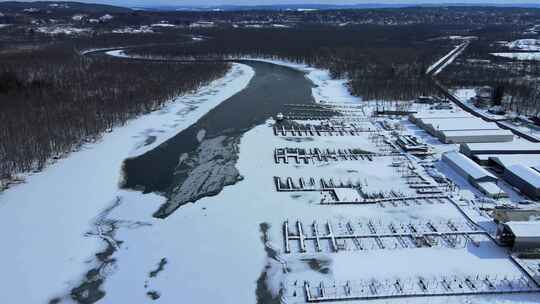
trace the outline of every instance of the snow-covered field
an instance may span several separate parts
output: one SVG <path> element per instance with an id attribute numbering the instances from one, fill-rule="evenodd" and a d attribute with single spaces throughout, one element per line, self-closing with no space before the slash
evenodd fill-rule
<path id="1" fill-rule="evenodd" d="M 6 232 L 3 238 L 10 250 L 4 250 L 0 253 L 3 282 L 8 282 L 9 292 L 0 293 L 0 303 L 44 303 L 56 292 L 63 294 L 80 281 L 83 273 L 88 268 L 87 261 L 104 245 L 100 239 L 85 237 L 85 233 L 93 229 L 92 224 L 96 216 L 113 202 L 118 195 L 121 164 L 126 157 L 140 154 L 154 147 L 193 123 L 212 108 L 246 87 L 255 72 L 246 65 L 234 64 L 226 76 L 193 93 L 178 97 L 160 110 L 133 120 L 124 126 L 116 128 L 112 133 L 105 134 L 100 142 L 89 145 L 52 165 L 42 172 L 27 177 L 26 183 L 12 188 L 0 194 L 0 222 Z M 145 206 L 153 203 L 144 201 Z"/>
<path id="2" fill-rule="evenodd" d="M 240 146 L 240 156 L 237 166 L 244 180 L 232 186 L 226 187 L 219 196 L 204 198 L 197 202 L 183 207 L 164 221 L 152 219 L 148 215 L 164 201 L 158 196 L 127 192 L 119 192 L 124 203 L 110 214 L 111 218 L 129 222 L 143 221 L 150 225 L 137 230 L 120 229 L 116 237 L 125 242 L 115 256 L 118 260 L 116 269 L 105 284 L 108 299 L 112 302 L 126 301 L 135 303 L 141 301 L 149 290 L 159 292 L 161 303 L 171 303 L 180 298 L 188 302 L 209 303 L 254 303 L 264 291 L 264 284 L 275 297 L 282 281 L 290 283 L 307 279 L 314 280 L 321 278 L 341 280 L 421 274 L 426 275 L 444 274 L 453 275 L 477 272 L 513 276 L 520 274 L 506 258 L 506 253 L 487 240 L 477 249 L 418 249 L 356 253 L 324 254 L 316 257 L 328 261 L 332 265 L 330 274 L 322 274 L 312 269 L 298 257 L 283 256 L 283 239 L 281 227 L 285 220 L 321 221 L 330 220 L 336 222 L 348 219 L 372 219 L 402 222 L 430 220 L 462 219 L 461 215 L 455 207 L 449 204 L 417 207 L 382 208 L 378 206 L 345 206 L 335 207 L 318 204 L 321 197 L 319 192 L 293 193 L 275 192 L 273 176 L 336 176 L 346 178 L 367 179 L 369 183 L 388 188 L 394 187 L 404 189 L 403 183 L 383 160 L 372 163 L 355 162 L 314 165 L 277 165 L 272 161 L 274 147 L 323 147 L 376 149 L 365 137 L 346 137 L 291 138 L 274 136 L 271 127 L 274 122 L 270 120 L 265 124 L 254 128 L 243 136 Z M 337 92 L 341 102 L 358 102 L 356 98 L 347 96 L 337 81 L 331 81 L 326 72 L 307 69 L 308 75 L 318 86 L 312 92 L 318 101 Z M 534 302 L 535 297 L 519 296 L 508 296 L 497 298 L 487 296 L 473 298 L 482 303 L 511 303 Z M 269 227 L 267 245 L 278 252 L 278 260 L 290 267 L 291 272 L 283 275 L 279 261 L 268 258 L 263 241 L 263 223 Z M 447 299 L 412 299 L 407 301 L 417 303 L 468 303 L 469 298 L 454 297 Z M 147 275 L 164 257 L 168 262 L 163 272 L 153 279 Z M 476 215 L 485 222 L 489 219 Z M 403 303 L 399 299 L 391 302 Z"/>
<path id="3" fill-rule="evenodd" d="M 491 53 L 491 55 L 512 59 L 519 60 L 526 60 L 530 61 L 532 60 L 536 61 L 540 60 L 540 52 L 513 52 L 515 53 L 509 52 L 505 52 L 507 53 Z"/>
<path id="4" fill-rule="evenodd" d="M 456 205 L 448 203 L 402 206 L 354 205 L 333 206 L 320 204 L 321 192 L 276 192 L 273 178 L 277 176 L 304 177 L 331 177 L 336 179 L 365 181 L 372 190 L 393 190 L 413 193 L 405 178 L 396 173 L 391 156 L 362 161 L 334 162 L 315 164 L 274 164 L 274 148 L 292 147 L 305 148 L 356 148 L 379 153 L 383 148 L 369 139 L 368 133 L 354 136 L 288 137 L 274 135 L 271 119 L 245 133 L 241 140 L 237 167 L 244 180 L 224 188 L 220 194 L 183 206 L 164 220 L 153 218 L 152 214 L 166 200 L 158 195 L 118 189 L 119 171 L 123 159 L 149 150 L 189 125 L 211 108 L 245 87 L 254 73 L 245 65 L 236 64 L 226 77 L 191 95 L 180 98 L 162 110 L 142 117 L 104 136 L 102 141 L 70 156 L 39 174 L 30 177 L 27 182 L 0 195 L 0 220 L 11 232 L 6 237 L 11 250 L 2 252 L 1 268 L 5 279 L 16 283 L 10 294 L 0 294 L 1 303 L 44 302 L 56 290 L 61 297 L 83 279 L 84 271 L 94 267 L 92 254 L 105 246 L 97 240 L 85 238 L 83 233 L 97 229 L 91 225 L 101 211 L 106 210 L 102 218 L 116 224 L 115 239 L 121 243 L 113 255 L 115 262 L 101 272 L 107 277 L 102 287 L 106 294 L 103 303 L 148 303 L 153 296 L 157 303 L 251 303 L 277 296 L 283 281 L 286 287 L 302 284 L 303 280 L 352 280 L 422 275 L 426 276 L 486 273 L 512 278 L 521 275 L 507 257 L 507 252 L 487 238 L 480 240 L 480 247 L 470 245 L 456 248 L 409 248 L 389 250 L 345 251 L 337 253 L 324 252 L 309 254 L 284 253 L 282 224 L 286 221 L 321 222 L 374 221 L 378 223 L 402 223 L 464 221 L 464 217 Z M 320 103 L 359 104 L 361 100 L 350 95 L 343 80 L 332 80 L 328 72 L 293 63 L 270 61 L 302 70 L 315 85 L 312 91 L 315 100 Z M 434 298 L 417 298 L 377 301 L 376 303 L 536 303 L 538 294 L 527 295 L 518 295 Z M 405 133 L 414 134 L 434 144 L 437 154 L 458 147 L 440 143 L 405 121 Z M 491 221 L 465 202 L 460 205 L 464 212 L 478 222 Z M 311 264 L 314 259 L 328 266 L 328 271 L 321 271 Z M 303 294 L 297 294 L 290 302 L 304 302 Z M 418 167 L 419 159 L 410 158 L 411 166 Z"/>
<path id="5" fill-rule="evenodd" d="M 520 40 L 513 41 L 506 44 L 507 47 L 511 49 L 517 50 L 530 51 L 540 51 L 540 40 L 538 39 L 518 39 Z"/>
<path id="6" fill-rule="evenodd" d="M 75 27 L 68 25 L 55 25 L 51 26 L 45 26 L 37 27 L 36 30 L 38 32 L 51 35 L 57 35 L 61 34 L 68 35 L 76 35 L 88 33 L 92 31 L 90 28 L 83 28 Z"/>

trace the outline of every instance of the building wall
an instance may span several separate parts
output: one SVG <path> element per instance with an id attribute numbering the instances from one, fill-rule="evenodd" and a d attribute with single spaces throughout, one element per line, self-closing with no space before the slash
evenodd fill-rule
<path id="1" fill-rule="evenodd" d="M 522 179 L 521 178 L 510 171 L 505 169 L 504 173 L 503 174 L 503 179 L 513 186 L 518 188 L 524 194 L 528 196 L 533 199 L 540 199 L 540 188 L 537 188 L 530 184 L 526 181 Z"/>
<path id="2" fill-rule="evenodd" d="M 518 251 L 528 250 L 535 249 L 540 249 L 540 236 L 536 237 L 516 237 L 514 241 L 513 250 Z"/>
<path id="3" fill-rule="evenodd" d="M 500 142 L 509 142 L 513 140 L 513 135 L 475 135 L 453 136 L 446 136 L 443 132 L 441 141 L 445 143 L 477 143 Z"/>
<path id="4" fill-rule="evenodd" d="M 462 170 L 462 168 L 456 164 L 444 154 L 442 156 L 442 161 L 450 167 L 455 171 L 461 176 L 466 179 L 469 180 L 469 175 L 466 171 Z"/>

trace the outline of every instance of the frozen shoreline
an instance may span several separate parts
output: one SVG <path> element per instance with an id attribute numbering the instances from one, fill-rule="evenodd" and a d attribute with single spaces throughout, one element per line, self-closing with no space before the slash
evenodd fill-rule
<path id="1" fill-rule="evenodd" d="M 115 255 L 118 261 L 118 270 L 109 277 L 105 285 L 108 300 L 112 302 L 126 301 L 133 303 L 143 302 L 147 291 L 158 291 L 162 303 L 171 303 L 180 298 L 191 303 L 257 303 L 257 298 L 269 290 L 260 290 L 262 284 L 275 291 L 274 277 L 261 280 L 261 275 L 268 262 L 260 228 L 263 223 L 269 223 L 274 232 L 278 231 L 280 222 L 288 212 L 294 214 L 311 209 L 310 205 L 298 200 L 298 206 L 294 206 L 294 200 L 286 199 L 273 188 L 272 176 L 281 174 L 283 169 L 274 165 L 272 161 L 273 147 L 288 143 L 285 139 L 273 136 L 267 122 L 245 133 L 241 138 L 239 158 L 236 167 L 245 179 L 233 185 L 225 187 L 219 195 L 200 199 L 194 204 L 188 204 L 162 221 L 147 216 L 165 200 L 157 195 L 122 191 L 118 194 L 125 202 L 111 213 L 110 218 L 127 222 L 145 221 L 152 225 L 138 230 L 120 229 L 117 236 L 130 248 L 119 250 Z M 345 80 L 331 80 L 328 72 L 282 61 L 257 60 L 294 68 L 307 73 L 306 77 L 316 85 L 312 90 L 313 97 L 319 102 L 335 95 L 340 102 L 357 103 L 361 100 L 350 95 L 344 86 Z M 164 257 L 169 262 L 161 275 L 151 279 L 147 277 L 148 272 Z M 318 207 L 311 214 L 319 213 L 327 207 Z M 342 142 L 352 147 L 356 144 Z M 276 233 L 269 233 L 272 239 Z M 280 242 L 274 239 L 270 242 Z"/>
<path id="2" fill-rule="evenodd" d="M 25 184 L 15 186 L 0 194 L 0 220 L 5 229 L 12 229 L 13 232 L 5 235 L 4 239 L 11 249 L 2 252 L 0 265 L 6 282 L 11 282 L 10 292 L 2 295 L 2 302 L 11 303 L 23 302 L 28 303 L 37 303 L 49 300 L 54 292 L 65 293 L 76 284 L 85 268 L 85 263 L 104 245 L 99 238 L 90 239 L 84 235 L 92 229 L 91 224 L 99 213 L 113 202 L 117 196 L 121 165 L 125 158 L 143 153 L 155 147 L 191 124 L 217 105 L 245 88 L 255 74 L 252 68 L 241 64 L 233 64 L 230 71 L 222 78 L 215 81 L 193 93 L 177 97 L 161 109 L 130 121 L 124 126 L 115 128 L 111 133 L 104 134 L 101 140 L 94 144 L 90 144 L 51 165 L 42 172 L 28 176 Z"/>

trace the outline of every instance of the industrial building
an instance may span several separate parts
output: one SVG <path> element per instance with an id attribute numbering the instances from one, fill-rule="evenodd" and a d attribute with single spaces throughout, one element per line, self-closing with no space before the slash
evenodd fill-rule
<path id="1" fill-rule="evenodd" d="M 495 130 L 469 130 L 449 131 L 445 131 L 441 132 L 442 139 L 441 141 L 445 143 L 476 143 L 499 142 L 511 142 L 514 138 L 514 134 L 508 130 L 499 129 Z"/>
<path id="2" fill-rule="evenodd" d="M 510 206 L 496 206 L 493 211 L 493 218 L 496 223 L 505 223 L 513 221 L 527 221 L 540 220 L 540 208 L 518 208 Z"/>
<path id="3" fill-rule="evenodd" d="M 443 154 L 442 161 L 470 183 L 480 191 L 489 197 L 496 198 L 506 197 L 507 195 L 497 184 L 498 178 L 476 163 L 462 154 L 457 152 L 448 152 Z"/>
<path id="4" fill-rule="evenodd" d="M 521 164 L 517 164 L 505 168 L 503 176 L 504 180 L 513 186 L 519 189 L 521 193 L 533 199 L 540 199 L 540 172 L 532 168 L 525 166 Z"/>
<path id="5" fill-rule="evenodd" d="M 514 251 L 518 251 L 520 252 L 540 249 L 540 221 L 512 221 L 499 225 L 497 233 L 497 239 L 502 243 L 511 246 Z"/>
<path id="6" fill-rule="evenodd" d="M 525 154 L 540 154 L 540 144 L 528 142 L 513 142 L 508 144 L 488 143 L 465 143 L 460 145 L 460 152 L 472 159 L 476 159 L 482 155 L 502 155 Z"/>
<path id="7" fill-rule="evenodd" d="M 440 111 L 440 113 L 419 113 L 410 115 L 409 120 L 430 134 L 438 138 L 441 142 L 448 143 L 481 143 L 510 142 L 515 138 L 512 132 L 499 128 L 497 124 L 492 122 L 488 122 L 464 112 Z"/>

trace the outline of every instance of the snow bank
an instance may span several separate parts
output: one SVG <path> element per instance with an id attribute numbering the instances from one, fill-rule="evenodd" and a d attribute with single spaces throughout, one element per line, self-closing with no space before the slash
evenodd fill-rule
<path id="1" fill-rule="evenodd" d="M 491 53 L 491 55 L 499 57 L 501 57 L 518 60 L 525 60 L 532 61 L 530 60 L 536 61 L 540 61 L 540 52 L 525 52 L 513 53 L 507 52 L 509 53 Z"/>
<path id="2" fill-rule="evenodd" d="M 0 221 L 5 230 L 11 232 L 4 234 L 3 240 L 10 250 L 3 250 L 0 254 L 0 269 L 2 269 L 3 281 L 8 283 L 10 291 L 2 294 L 0 303 L 41 303 L 47 301 L 52 292 L 61 292 L 72 287 L 79 279 L 86 267 L 85 263 L 103 244 L 97 239 L 86 239 L 84 234 L 91 229 L 90 224 L 96 216 L 114 200 L 117 195 L 121 164 L 126 157 L 143 153 L 156 146 L 190 125 L 215 106 L 245 88 L 255 73 L 249 66 L 234 63 L 226 76 L 195 92 L 178 97 L 159 110 L 135 119 L 105 135 L 99 143 L 92 144 L 49 167 L 43 172 L 29 176 L 26 183 L 12 188 L 0 194 Z"/>
<path id="3" fill-rule="evenodd" d="M 540 40 L 538 39 L 522 39 L 514 41 L 513 41 L 506 44 L 507 47 L 511 49 L 517 50 L 530 51 L 540 51 Z"/>
<path id="4" fill-rule="evenodd" d="M 65 25 L 56 25 L 54 26 L 44 26 L 36 28 L 36 31 L 42 33 L 52 35 L 57 35 L 61 34 L 68 35 L 76 35 L 86 33 L 93 31 L 89 28 L 81 28 L 73 27 Z"/>
<path id="5" fill-rule="evenodd" d="M 306 77 L 313 82 L 315 86 L 312 90 L 312 94 L 316 102 L 321 103 L 321 102 L 340 103 L 355 103 L 357 104 L 363 100 L 359 97 L 351 95 L 347 86 L 348 79 L 332 79 L 328 70 L 317 69 L 304 64 L 291 62 L 282 60 L 251 58 L 246 58 L 244 59 L 271 63 L 278 65 L 290 67 L 307 73 Z"/>

